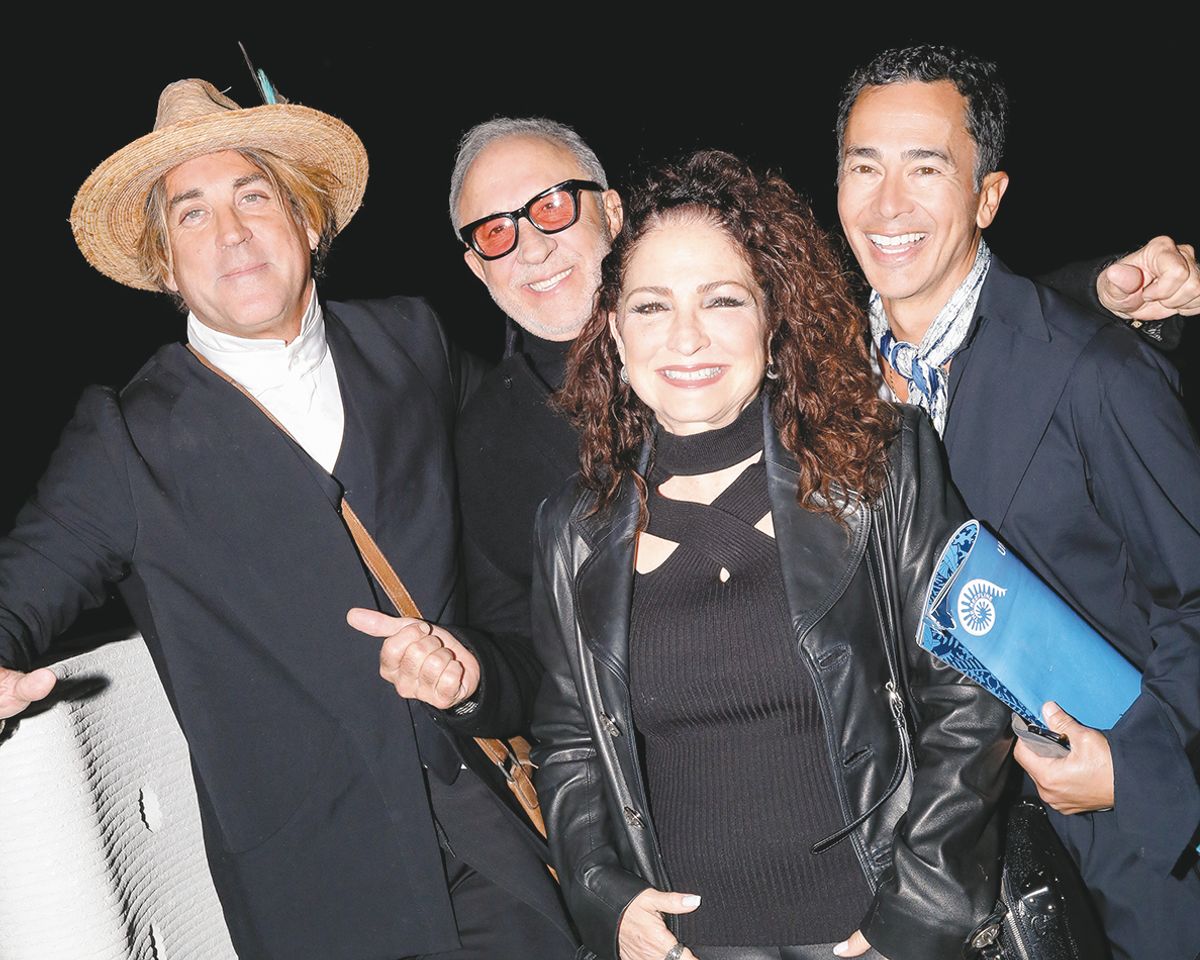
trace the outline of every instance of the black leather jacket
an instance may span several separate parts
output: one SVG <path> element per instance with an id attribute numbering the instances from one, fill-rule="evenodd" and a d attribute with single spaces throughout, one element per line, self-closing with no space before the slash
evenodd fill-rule
<path id="1" fill-rule="evenodd" d="M 819 695 L 834 778 L 846 823 L 869 810 L 886 791 L 898 764 L 902 738 L 889 707 L 882 607 L 877 603 L 865 560 L 872 522 L 880 524 L 884 576 L 901 619 L 916 771 L 848 838 L 875 896 L 860 928 L 874 947 L 892 960 L 959 959 L 967 935 L 990 914 L 999 894 L 999 848 L 994 809 L 1003 784 L 1010 742 L 1008 711 L 979 687 L 925 654 L 914 642 L 926 586 L 939 550 L 967 514 L 945 475 L 939 441 L 921 411 L 903 407 L 903 427 L 893 446 L 890 482 L 876 509 L 859 506 L 847 519 L 847 526 L 797 506 L 795 461 L 781 444 L 764 409 L 764 449 L 774 528 L 795 636 Z M 672 889 L 656 844 L 632 720 L 628 680 L 628 632 L 633 580 L 637 496 L 630 482 L 610 509 L 589 515 L 593 495 L 567 491 L 544 504 L 537 522 L 539 553 L 533 593 L 535 641 L 546 671 L 534 718 L 536 782 L 564 895 L 585 944 L 603 957 L 618 957 L 617 929 L 624 907 L 645 888 Z"/>

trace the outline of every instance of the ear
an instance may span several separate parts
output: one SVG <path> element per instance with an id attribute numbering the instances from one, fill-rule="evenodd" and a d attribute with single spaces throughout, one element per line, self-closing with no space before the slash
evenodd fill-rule
<path id="1" fill-rule="evenodd" d="M 1009 181 L 1008 175 L 1002 171 L 996 171 L 986 175 L 982 181 L 977 208 L 976 220 L 977 226 L 981 229 L 985 229 L 993 222 L 1002 198 L 1007 188 Z"/>
<path id="2" fill-rule="evenodd" d="M 625 364 L 625 347 L 619 329 L 615 312 L 608 313 L 608 328 L 613 339 L 622 363 Z"/>
<path id="3" fill-rule="evenodd" d="M 464 259 L 468 267 L 475 276 L 479 280 L 486 285 L 487 282 L 484 271 L 484 263 L 473 250 L 468 247 L 464 252 Z"/>
<path id="4" fill-rule="evenodd" d="M 315 252 L 318 248 L 320 237 L 311 227 L 305 229 L 306 234 L 311 252 Z"/>
<path id="5" fill-rule="evenodd" d="M 621 198 L 616 190 L 610 189 L 602 193 L 602 203 L 610 240 L 615 239 L 623 225 L 623 206 Z"/>

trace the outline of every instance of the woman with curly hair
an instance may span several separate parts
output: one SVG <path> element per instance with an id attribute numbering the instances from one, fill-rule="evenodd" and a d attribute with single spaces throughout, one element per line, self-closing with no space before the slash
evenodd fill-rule
<path id="1" fill-rule="evenodd" d="M 966 515 L 944 475 L 938 440 L 921 414 L 880 401 L 868 369 L 863 323 L 840 264 L 806 204 L 779 177 L 759 175 L 729 154 L 707 151 L 654 172 L 628 201 L 626 226 L 606 259 L 596 310 L 572 349 L 560 403 L 582 433 L 579 485 L 544 504 L 539 517 L 533 632 L 547 670 L 535 716 L 537 782 L 562 887 L 586 945 L 601 956 L 626 960 L 737 960 L 881 955 L 900 960 L 960 957 L 971 931 L 989 920 L 998 895 L 998 836 L 992 818 L 1009 747 L 1007 711 L 969 681 L 933 660 L 914 643 L 924 592 L 937 551 Z"/>

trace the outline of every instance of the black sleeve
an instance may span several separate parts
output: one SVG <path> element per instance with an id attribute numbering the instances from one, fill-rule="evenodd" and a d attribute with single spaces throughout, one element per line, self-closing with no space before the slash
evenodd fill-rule
<path id="1" fill-rule="evenodd" d="M 485 361 L 473 354 L 458 347 L 448 335 L 443 324 L 438 319 L 436 325 L 446 358 L 452 392 L 456 399 L 455 407 L 456 413 L 461 413 L 467 402 L 474 393 L 490 366 Z"/>
<path id="2" fill-rule="evenodd" d="M 527 588 L 497 568 L 488 558 L 464 523 L 462 542 L 464 571 L 468 588 L 468 629 L 455 626 L 446 627 L 474 653 L 480 664 L 481 684 L 472 701 L 475 707 L 464 711 L 446 710 L 446 722 L 462 735 L 504 737 L 526 733 L 542 670 L 532 647 L 529 596 Z"/>
<path id="3" fill-rule="evenodd" d="M 1098 516 L 1121 536 L 1128 579 L 1139 581 L 1150 600 L 1146 613 L 1149 637 L 1138 638 L 1138 647 L 1147 651 L 1139 696 L 1107 735 L 1112 756 L 1115 801 L 1113 811 L 1121 832 L 1165 876 L 1193 840 L 1200 813 L 1200 509 L 1200 448 L 1180 404 L 1173 369 L 1158 354 L 1133 341 L 1121 365 L 1088 362 L 1099 350 L 1083 356 L 1070 388 L 1073 426 L 1088 466 L 1088 484 Z"/>
<path id="4" fill-rule="evenodd" d="M 100 605 L 107 597 L 107 583 L 124 578 L 133 555 L 137 526 L 124 458 L 131 444 L 113 391 L 94 386 L 85 392 L 32 498 L 19 513 L 12 534 L 0 540 L 0 664 L 24 670 L 48 648 L 53 638 L 67 628 L 82 610 Z"/>
<path id="5" fill-rule="evenodd" d="M 1071 263 L 1036 278 L 1038 282 L 1052 289 L 1094 312 L 1111 318 L 1117 322 L 1131 326 L 1151 345 L 1162 351 L 1172 351 L 1179 345 L 1182 335 L 1183 318 L 1176 316 L 1161 320 L 1135 324 L 1111 313 L 1101 304 L 1097 291 L 1097 283 L 1101 273 L 1123 255 L 1109 255 L 1099 258 Z"/>

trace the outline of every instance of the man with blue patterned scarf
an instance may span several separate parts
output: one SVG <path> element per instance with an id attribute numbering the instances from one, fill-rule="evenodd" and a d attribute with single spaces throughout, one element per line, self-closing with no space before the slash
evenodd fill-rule
<path id="1" fill-rule="evenodd" d="M 1070 738 L 1070 755 L 1046 759 L 1019 743 L 1014 756 L 1033 780 L 1093 896 L 1117 958 L 1193 957 L 1200 946 L 1200 881 L 1195 852 L 1200 809 L 1195 750 L 1200 728 L 1200 451 L 1178 399 L 1178 373 L 1137 335 L 1011 272 L 989 250 L 981 232 L 993 221 L 1009 181 L 1000 168 L 1008 102 L 993 65 L 947 47 L 923 46 L 885 52 L 852 76 L 839 109 L 839 213 L 850 244 L 871 286 L 871 329 L 884 382 L 895 397 L 927 409 L 946 445 L 953 479 L 970 509 L 1143 673 L 1142 693 L 1111 731 L 1082 727 L 1053 703 L 1042 710 L 1050 728 Z M 1155 320 L 1173 310 L 1195 314 L 1194 292 L 1181 303 L 1133 304 L 1135 319 Z M 1179 247 L 1194 283 L 1194 253 Z"/>

